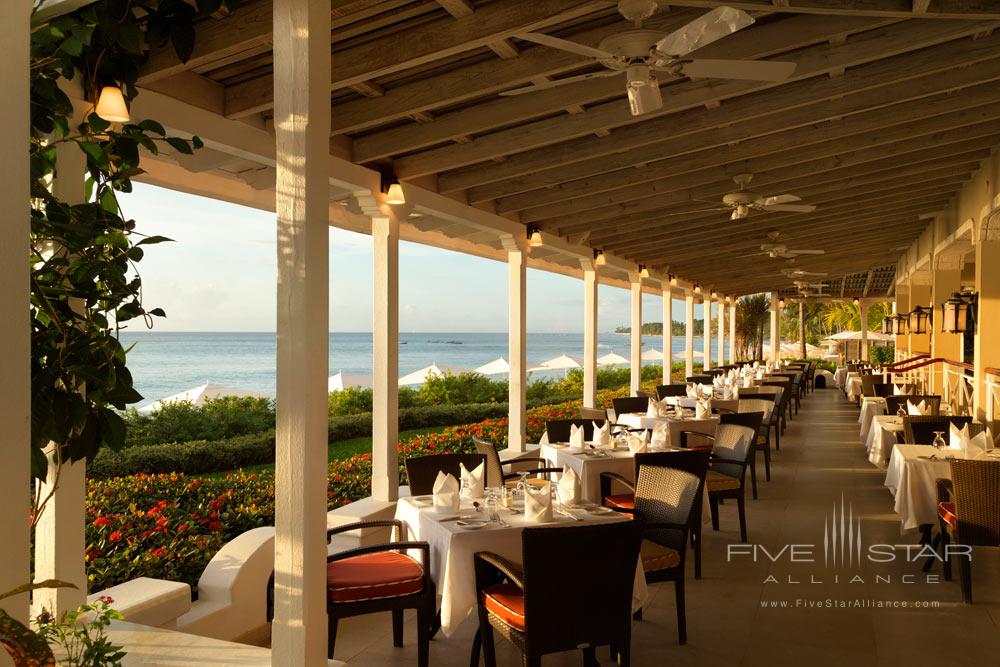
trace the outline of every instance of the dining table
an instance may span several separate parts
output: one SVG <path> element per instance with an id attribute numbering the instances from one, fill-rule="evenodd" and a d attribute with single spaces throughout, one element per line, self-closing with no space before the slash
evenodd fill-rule
<path id="1" fill-rule="evenodd" d="M 624 426 L 630 429 L 640 429 L 652 431 L 662 424 L 667 424 L 667 437 L 664 447 L 681 447 L 681 431 L 691 431 L 714 435 L 720 420 L 718 415 L 714 414 L 706 418 L 695 418 L 691 412 L 685 412 L 685 417 L 669 416 L 648 416 L 644 413 L 627 413 L 617 416 L 617 425 Z M 738 401 L 735 401 L 735 407 L 738 407 Z"/>
<path id="2" fill-rule="evenodd" d="M 871 425 L 865 443 L 869 462 L 881 469 L 886 469 L 889 464 L 893 450 L 898 440 L 897 435 L 904 432 L 903 420 L 899 415 L 874 415 L 871 420 Z"/>
<path id="3" fill-rule="evenodd" d="M 472 500 L 463 499 L 458 512 L 441 513 L 434 508 L 432 495 L 399 498 L 394 518 L 402 522 L 406 532 L 404 539 L 428 542 L 430 549 L 430 573 L 436 587 L 441 619 L 441 630 L 445 636 L 452 636 L 476 608 L 474 553 L 482 551 L 493 552 L 516 563 L 522 563 L 522 533 L 525 528 L 541 526 L 566 526 L 631 520 L 627 515 L 593 505 L 583 505 L 573 508 L 557 505 L 551 520 L 544 523 L 527 520 L 520 506 L 499 508 L 499 522 L 488 522 L 483 511 L 478 511 Z M 647 601 L 648 591 L 641 562 L 637 560 L 633 588 L 633 611 L 641 609 Z M 554 558 L 571 558 L 586 557 L 580 554 L 553 554 Z M 595 564 L 594 576 L 600 576 L 600 564 Z M 567 582 L 567 585 L 585 585 L 585 582 Z"/>
<path id="4" fill-rule="evenodd" d="M 845 387 L 845 383 L 848 371 L 846 367 L 837 367 L 834 374 L 834 382 L 837 387 L 843 390 Z"/>
<path id="5" fill-rule="evenodd" d="M 860 434 L 862 441 L 867 441 L 868 435 L 871 428 L 873 416 L 886 414 L 886 401 L 884 397 L 863 396 L 860 405 L 860 412 L 858 421 L 860 425 Z"/>
<path id="6" fill-rule="evenodd" d="M 848 372 L 844 382 L 844 391 L 848 399 L 853 402 L 859 400 L 863 393 L 862 375 L 852 372 Z"/>

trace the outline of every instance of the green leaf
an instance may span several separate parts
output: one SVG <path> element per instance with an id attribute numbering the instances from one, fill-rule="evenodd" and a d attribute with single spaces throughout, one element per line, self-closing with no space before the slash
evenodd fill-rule
<path id="1" fill-rule="evenodd" d="M 194 153 L 190 143 L 183 139 L 176 137 L 167 137 L 166 140 L 168 144 L 180 153 L 190 155 Z"/>
<path id="2" fill-rule="evenodd" d="M 142 239 L 135 244 L 137 246 L 146 245 L 157 244 L 165 242 L 174 242 L 174 240 L 164 236 L 154 235 L 153 236 L 149 236 Z"/>
<path id="3" fill-rule="evenodd" d="M 166 317 L 165 311 L 161 308 L 154 308 L 148 311 L 148 315 L 159 317 Z"/>
<path id="4" fill-rule="evenodd" d="M 147 132 L 151 132 L 162 136 L 166 134 L 164 127 L 159 122 L 148 119 L 144 119 L 137 124 L 143 130 Z"/>
<path id="5" fill-rule="evenodd" d="M 170 39 L 178 58 L 182 63 L 186 63 L 189 59 L 193 51 L 196 37 L 193 22 L 184 18 L 175 18 L 171 25 L 170 35 Z"/>

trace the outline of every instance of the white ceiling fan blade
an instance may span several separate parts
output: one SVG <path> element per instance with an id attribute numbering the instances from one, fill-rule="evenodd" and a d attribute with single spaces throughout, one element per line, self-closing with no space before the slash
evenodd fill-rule
<path id="1" fill-rule="evenodd" d="M 653 47 L 657 52 L 671 56 L 683 56 L 695 50 L 729 35 L 754 23 L 754 18 L 743 11 L 723 6 L 715 9 L 694 20 L 663 38 Z"/>
<path id="2" fill-rule="evenodd" d="M 790 250 L 787 250 L 786 253 L 797 255 L 821 255 L 825 254 L 825 250 L 815 250 L 807 249 L 801 250 L 794 249 Z"/>
<path id="3" fill-rule="evenodd" d="M 551 47 L 557 49 L 601 60 L 610 59 L 614 57 L 612 54 L 593 47 L 552 36 L 542 33 L 522 33 L 515 35 L 516 38 Z"/>
<path id="4" fill-rule="evenodd" d="M 779 204 L 778 204 L 774 205 L 770 205 L 762 207 L 764 211 L 775 212 L 788 212 L 809 213 L 815 211 L 816 207 L 812 205 Z"/>
<path id="5" fill-rule="evenodd" d="M 602 71 L 578 75 L 536 84 L 501 92 L 500 96 L 515 96 L 552 88 L 568 84 L 598 78 L 614 76 L 622 73 L 618 71 L 607 70 Z"/>
<path id="6" fill-rule="evenodd" d="M 771 81 L 778 82 L 786 80 L 796 70 L 796 63 L 791 62 L 773 61 L 706 59 L 695 59 L 684 64 L 682 68 L 683 74 L 691 78 L 712 78 L 759 81 Z"/>
<path id="7" fill-rule="evenodd" d="M 801 201 L 801 198 L 797 196 L 789 194 L 782 194 L 784 195 L 770 196 L 759 199 L 756 203 L 760 206 L 771 206 L 777 204 L 783 204 Z"/>

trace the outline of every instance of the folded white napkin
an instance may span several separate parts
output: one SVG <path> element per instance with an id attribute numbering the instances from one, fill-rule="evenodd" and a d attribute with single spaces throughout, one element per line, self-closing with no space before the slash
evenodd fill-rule
<path id="1" fill-rule="evenodd" d="M 753 378 L 748 375 L 743 378 L 743 381 L 742 386 L 745 388 L 751 388 L 753 385 Z"/>
<path id="2" fill-rule="evenodd" d="M 649 432 L 645 430 L 639 435 L 628 435 L 627 442 L 630 453 L 634 454 L 639 453 L 643 453 L 648 450 L 649 440 Z"/>
<path id="3" fill-rule="evenodd" d="M 453 513 L 458 512 L 460 505 L 460 492 L 459 481 L 452 475 L 439 471 L 433 486 L 433 504 L 436 511 L 440 513 Z"/>
<path id="4" fill-rule="evenodd" d="M 893 394 L 897 396 L 902 395 L 906 395 L 909 393 L 905 387 L 898 385 L 893 384 Z"/>
<path id="5" fill-rule="evenodd" d="M 759 380 L 763 380 L 765 373 L 764 369 L 760 368 L 757 368 L 755 372 L 755 379 Z"/>
<path id="6" fill-rule="evenodd" d="M 485 493 L 485 461 L 470 472 L 464 465 L 464 463 L 460 463 L 460 470 L 462 489 L 462 496 L 471 499 L 480 499 L 484 497 Z"/>
<path id="7" fill-rule="evenodd" d="M 930 414 L 929 406 L 927 406 L 925 401 L 920 401 L 920 404 L 915 404 L 911 401 L 907 401 L 907 414 L 917 416 Z"/>
<path id="8" fill-rule="evenodd" d="M 698 386 L 693 383 L 687 383 L 685 391 L 687 396 L 691 398 L 698 398 Z"/>
<path id="9" fill-rule="evenodd" d="M 660 416 L 660 410 L 658 401 L 654 399 L 650 398 L 648 404 L 646 413 L 646 417 L 651 418 L 656 418 Z"/>
<path id="10" fill-rule="evenodd" d="M 552 520 L 553 512 L 551 501 L 551 483 L 547 482 L 543 484 L 527 484 L 525 490 L 525 499 L 524 508 L 526 520 L 530 522 L 547 522 Z"/>
<path id="11" fill-rule="evenodd" d="M 547 435 L 547 430 L 542 432 L 542 434 L 539 440 L 539 445 L 545 445 L 549 444 L 548 433 Z"/>
<path id="12" fill-rule="evenodd" d="M 599 426 L 596 421 L 594 423 L 593 444 L 596 446 L 607 446 L 611 445 L 610 424 L 609 422 L 605 422 L 603 426 Z"/>
<path id="13" fill-rule="evenodd" d="M 701 396 L 707 398 L 711 398 L 714 394 L 714 386 L 710 385 L 700 385 L 701 391 Z"/>
<path id="14" fill-rule="evenodd" d="M 655 425 L 653 429 L 650 444 L 654 447 L 664 448 L 668 446 L 669 442 L 669 424 L 661 422 Z"/>
<path id="15" fill-rule="evenodd" d="M 711 417 L 711 404 L 709 400 L 705 399 L 700 399 L 697 404 L 695 410 L 695 419 L 707 419 Z"/>
<path id="16" fill-rule="evenodd" d="M 581 486 L 579 478 L 573 469 L 564 466 L 563 472 L 558 483 L 557 492 L 560 502 L 565 505 L 576 505 L 580 503 L 581 499 Z"/>
<path id="17" fill-rule="evenodd" d="M 954 424 L 950 424 L 949 448 L 963 452 L 967 458 L 975 458 L 980 455 L 984 454 L 988 447 L 988 434 L 985 430 L 974 437 L 969 436 L 969 426 L 965 425 L 959 430 Z"/>
<path id="18" fill-rule="evenodd" d="M 716 387 L 722 387 L 724 383 L 723 380 L 725 379 L 720 375 L 716 375 L 714 376 L 713 377 L 713 386 Z"/>
<path id="19" fill-rule="evenodd" d="M 585 443 L 585 432 L 583 427 L 573 424 L 570 429 L 569 444 L 571 447 L 582 448 Z"/>

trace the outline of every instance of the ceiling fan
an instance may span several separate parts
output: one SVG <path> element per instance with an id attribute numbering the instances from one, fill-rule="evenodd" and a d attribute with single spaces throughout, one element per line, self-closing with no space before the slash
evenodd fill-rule
<path id="1" fill-rule="evenodd" d="M 786 244 L 777 242 L 781 235 L 780 232 L 771 232 L 767 234 L 770 241 L 760 245 L 760 251 L 745 256 L 754 256 L 763 255 L 773 259 L 778 258 L 793 259 L 801 255 L 820 255 L 825 254 L 825 250 L 813 249 L 790 249 Z"/>
<path id="2" fill-rule="evenodd" d="M 636 27 L 604 38 L 596 48 L 541 33 L 520 33 L 517 38 L 592 58 L 607 69 L 523 87 L 500 93 L 505 96 L 518 95 L 590 79 L 626 74 L 626 88 L 632 115 L 641 115 L 661 108 L 663 104 L 656 73 L 664 73 L 667 77 L 717 78 L 781 82 L 788 78 L 797 66 L 792 62 L 703 59 L 686 58 L 687 54 L 753 24 L 756 20 L 744 11 L 724 6 L 718 7 L 671 33 L 665 35 L 660 31 L 641 29 L 642 21 L 654 14 L 658 8 L 657 0 L 618 0 L 618 10 L 625 19 L 633 22 Z"/>
<path id="3" fill-rule="evenodd" d="M 799 279 L 811 276 L 820 277 L 829 275 L 825 272 L 813 272 L 800 269 L 785 269 L 781 271 L 787 278 Z"/>
<path id="4" fill-rule="evenodd" d="M 722 199 L 722 206 L 705 210 L 731 211 L 730 220 L 736 221 L 745 219 L 749 216 L 751 211 L 770 212 L 781 212 L 810 213 L 816 210 L 816 206 L 804 204 L 793 204 L 802 200 L 799 196 L 787 194 L 767 196 L 752 192 L 747 189 L 754 175 L 747 173 L 742 173 L 733 177 L 733 181 L 738 185 L 738 191 L 725 194 Z"/>

